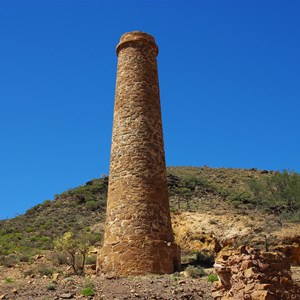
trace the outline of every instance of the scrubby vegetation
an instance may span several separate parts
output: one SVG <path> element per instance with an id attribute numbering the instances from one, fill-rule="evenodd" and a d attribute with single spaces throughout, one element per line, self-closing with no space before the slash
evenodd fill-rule
<path id="1" fill-rule="evenodd" d="M 53 249 L 53 241 L 68 231 L 75 232 L 89 232 L 91 226 L 104 220 L 104 216 L 106 204 L 106 200 L 108 177 L 92 180 L 85 185 L 66 191 L 60 195 L 56 195 L 53 201 L 48 200 L 30 209 L 24 214 L 13 219 L 0 221 L 0 264 L 9 265 L 14 265 L 17 261 L 30 260 L 30 257 L 38 253 L 43 250 Z M 93 231 L 96 237 L 93 242 L 100 240 L 101 230 L 97 228 Z"/>
<path id="2" fill-rule="evenodd" d="M 265 170 L 261 171 L 254 169 L 234 169 L 199 167 L 173 167 L 168 169 L 168 180 L 170 200 L 170 208 L 172 212 L 181 211 L 210 211 L 225 205 L 242 214 L 247 212 L 250 216 L 256 210 L 265 212 L 281 220 L 287 220 L 295 222 L 300 222 L 300 174 L 291 171 L 275 172 Z M 91 180 L 84 185 L 67 191 L 55 197 L 52 201 L 48 200 L 30 209 L 24 214 L 13 219 L 0 221 L 0 264 L 11 266 L 20 261 L 30 261 L 32 256 L 44 250 L 53 249 L 54 245 L 53 241 L 61 237 L 67 232 L 80 232 L 97 234 L 94 243 L 101 241 L 102 228 L 96 225 L 104 222 L 105 217 L 108 177 Z"/>
<path id="3" fill-rule="evenodd" d="M 259 171 L 255 169 L 214 169 L 205 167 L 201 168 L 191 167 L 177 167 L 175 168 L 169 168 L 169 187 L 171 198 L 171 207 L 172 211 L 181 210 L 203 210 L 207 206 L 213 207 L 215 203 L 214 199 L 218 201 L 223 200 L 232 205 L 233 208 L 244 210 L 251 210 L 258 209 L 291 221 L 300 222 L 300 174 L 293 171 L 289 171 L 285 170 L 281 172 L 277 171 L 276 172 L 263 170 Z"/>
<path id="4" fill-rule="evenodd" d="M 251 193 L 249 198 L 251 202 L 258 206 L 265 208 L 275 214 L 280 215 L 284 218 L 287 218 L 296 221 L 300 221 L 300 175 L 294 172 L 286 170 L 282 172 L 276 172 L 270 176 L 261 178 L 257 180 L 252 180 L 248 182 Z"/>
<path id="5" fill-rule="evenodd" d="M 92 281 L 88 280 L 85 285 L 85 287 L 81 290 L 81 294 L 84 296 L 94 296 L 95 294 L 94 289 L 95 287 Z"/>
<path id="6" fill-rule="evenodd" d="M 69 231 L 64 234 L 63 236 L 59 237 L 54 240 L 54 250 L 56 250 L 61 263 L 71 266 L 73 270 L 76 275 L 83 275 L 89 249 L 94 244 L 101 239 L 101 235 L 90 232 L 80 232 L 76 234 Z"/>
<path id="7" fill-rule="evenodd" d="M 184 271 L 186 273 L 188 277 L 197 278 L 202 277 L 206 275 L 204 269 L 202 267 L 198 266 L 197 267 L 189 265 Z"/>
<path id="8" fill-rule="evenodd" d="M 219 280 L 217 275 L 215 274 L 209 274 L 207 278 L 208 281 L 213 283 L 214 282 Z"/>

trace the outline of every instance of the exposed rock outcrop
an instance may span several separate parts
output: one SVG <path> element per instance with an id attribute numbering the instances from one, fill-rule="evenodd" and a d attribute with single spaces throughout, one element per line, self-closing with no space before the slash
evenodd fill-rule
<path id="1" fill-rule="evenodd" d="M 291 264 L 300 266 L 300 235 L 295 235 L 293 236 L 292 235 L 283 237 L 282 238 L 280 242 L 279 245 L 275 246 L 275 250 L 280 252 L 284 254 L 284 255 L 290 259 Z"/>

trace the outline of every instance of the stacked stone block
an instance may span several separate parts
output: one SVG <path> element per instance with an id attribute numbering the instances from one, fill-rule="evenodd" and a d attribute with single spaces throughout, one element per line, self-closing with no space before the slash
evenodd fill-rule
<path id="1" fill-rule="evenodd" d="M 219 285 L 213 293 L 213 298 L 220 300 L 232 300 L 236 299 L 255 300 L 300 300 L 300 287 L 293 283 L 291 276 L 289 259 L 280 253 L 274 252 L 262 252 L 243 246 L 229 255 L 225 254 L 219 256 L 216 261 L 215 268 L 220 280 Z"/>
<path id="2" fill-rule="evenodd" d="M 108 193 L 108 200 L 104 244 L 99 253 L 97 267 L 98 273 L 111 273 L 117 275 L 137 275 L 151 273 L 171 273 L 179 269 L 180 259 L 180 248 L 175 244 L 171 224 L 167 185 L 167 179 L 163 139 L 157 64 L 156 59 L 158 48 L 153 37 L 145 33 L 136 31 L 124 34 L 117 47 L 118 65 L 114 112 L 114 118 Z"/>

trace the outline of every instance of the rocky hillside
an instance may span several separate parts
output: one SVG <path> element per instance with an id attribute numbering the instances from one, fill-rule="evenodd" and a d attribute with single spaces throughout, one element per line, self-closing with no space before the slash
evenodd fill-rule
<path id="1" fill-rule="evenodd" d="M 242 243 L 249 244 L 264 248 L 269 247 L 279 247 L 283 242 L 283 236 L 286 240 L 286 231 L 291 239 L 296 239 L 299 234 L 300 206 L 300 189 L 298 196 L 288 190 L 279 200 L 271 195 L 277 187 L 274 183 L 281 176 L 281 180 L 286 180 L 284 173 L 252 169 L 234 169 L 199 167 L 169 167 L 168 172 L 168 181 L 173 228 L 177 241 L 185 252 L 202 252 L 212 257 L 223 248 L 227 246 L 237 246 Z M 95 236 L 94 240 L 100 243 L 105 217 L 108 177 L 92 180 L 83 185 L 56 196 L 54 200 L 44 202 L 28 210 L 25 214 L 12 219 L 0 221 L 0 258 L 22 256 L 25 252 L 29 256 L 52 248 L 54 239 L 69 231 L 77 232 L 81 231 L 92 232 Z M 292 172 L 286 174 L 288 179 L 296 178 L 296 183 L 292 182 L 294 187 L 300 185 L 299 175 Z M 289 198 L 296 199 L 294 204 L 289 203 Z M 287 193 L 291 193 L 291 197 L 285 198 Z M 290 186 L 288 180 L 285 185 Z"/>

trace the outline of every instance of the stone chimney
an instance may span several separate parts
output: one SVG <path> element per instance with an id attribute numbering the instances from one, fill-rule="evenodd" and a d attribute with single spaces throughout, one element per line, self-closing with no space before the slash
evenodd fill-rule
<path id="1" fill-rule="evenodd" d="M 171 224 L 167 184 L 167 179 L 163 138 L 157 64 L 156 57 L 158 53 L 158 48 L 153 37 L 147 33 L 136 31 L 123 34 L 116 49 L 118 57 L 118 64 L 114 111 L 114 118 L 112 140 L 106 221 L 103 247 L 100 250 L 97 263 L 97 273 L 120 275 L 139 275 L 151 273 L 163 274 L 178 271 L 180 264 L 180 248 L 175 244 Z"/>

